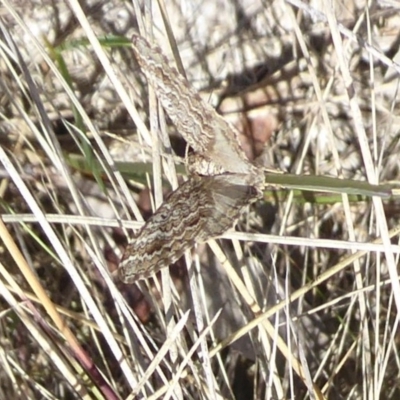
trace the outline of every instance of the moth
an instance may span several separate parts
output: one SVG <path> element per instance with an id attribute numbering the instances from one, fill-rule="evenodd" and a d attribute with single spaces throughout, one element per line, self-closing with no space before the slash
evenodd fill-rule
<path id="1" fill-rule="evenodd" d="M 159 48 L 149 44 L 142 36 L 134 35 L 132 39 L 133 52 L 140 67 L 171 120 L 195 153 L 189 157 L 188 165 L 189 178 L 165 199 L 164 203 L 160 206 L 133 238 L 132 242 L 128 245 L 119 264 L 118 275 L 123 282 L 130 283 L 146 278 L 175 262 L 197 242 L 204 242 L 221 235 L 234 225 L 244 207 L 262 196 L 264 184 L 264 174 L 262 170 L 251 163 L 240 146 L 236 129 L 214 110 L 209 104 L 202 100 L 197 92 L 167 59 Z"/>

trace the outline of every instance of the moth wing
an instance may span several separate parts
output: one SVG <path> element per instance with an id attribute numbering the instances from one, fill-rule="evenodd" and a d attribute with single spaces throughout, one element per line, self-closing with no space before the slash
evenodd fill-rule
<path id="1" fill-rule="evenodd" d="M 204 185 L 211 196 L 209 214 L 203 227 L 201 234 L 201 239 L 206 240 L 221 235 L 233 226 L 239 217 L 243 208 L 251 202 L 260 197 L 260 193 L 255 185 L 254 186 L 247 175 L 225 175 L 210 177 L 204 177 Z"/>
<path id="2" fill-rule="evenodd" d="M 156 211 L 134 237 L 133 241 L 127 246 L 119 267 L 119 275 L 121 280 L 126 283 L 131 283 L 137 280 L 146 278 L 178 260 L 181 256 L 197 242 L 203 242 L 220 235 L 233 226 L 240 214 L 242 208 L 257 196 L 254 186 L 248 183 L 248 176 L 219 175 L 211 177 L 192 177 L 168 196 L 165 202 Z"/>
<path id="3" fill-rule="evenodd" d="M 144 38 L 138 35 L 133 35 L 132 42 L 135 57 L 147 79 L 154 89 L 163 107 L 178 130 L 189 144 L 196 152 L 205 156 L 211 161 L 221 166 L 226 171 L 234 173 L 249 173 L 253 168 L 239 144 L 237 131 L 207 103 L 200 97 L 198 93 L 177 70 L 163 54 L 159 47 L 150 45 Z"/>

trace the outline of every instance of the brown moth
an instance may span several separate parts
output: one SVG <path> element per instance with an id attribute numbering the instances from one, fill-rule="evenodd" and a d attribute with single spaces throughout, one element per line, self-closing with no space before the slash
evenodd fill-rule
<path id="1" fill-rule="evenodd" d="M 210 105 L 203 101 L 199 95 L 168 61 L 159 48 L 151 45 L 142 36 L 134 35 L 132 41 L 135 57 L 163 107 L 178 130 L 195 152 L 189 159 L 188 168 L 191 173 L 189 179 L 168 196 L 164 202 L 141 228 L 127 247 L 120 263 L 118 273 L 121 280 L 127 283 L 146 278 L 176 261 L 197 242 L 204 242 L 222 234 L 234 225 L 244 207 L 262 196 L 264 177 L 263 171 L 251 164 L 240 146 L 236 129 L 221 117 Z"/>

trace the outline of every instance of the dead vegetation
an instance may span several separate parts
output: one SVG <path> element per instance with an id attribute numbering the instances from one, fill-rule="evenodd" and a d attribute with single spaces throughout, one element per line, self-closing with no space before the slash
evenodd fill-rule
<path id="1" fill-rule="evenodd" d="M 0 91 L 0 145 L 2 206 L 0 280 L 1 323 L 0 346 L 0 398 L 105 398 L 248 399 L 321 398 L 338 399 L 399 399 L 398 311 L 400 306 L 398 267 L 399 202 L 395 197 L 350 199 L 345 192 L 327 199 L 320 193 L 300 199 L 290 191 L 269 191 L 264 199 L 243 215 L 236 228 L 221 239 L 199 246 L 160 276 L 137 285 L 123 285 L 110 279 L 130 235 L 183 177 L 185 144 L 157 104 L 132 56 L 129 39 L 134 31 L 153 38 L 173 61 L 173 51 L 178 51 L 188 78 L 204 98 L 240 129 L 242 145 L 249 157 L 269 167 L 296 174 L 325 175 L 374 183 L 398 181 L 400 158 L 398 100 L 400 10 L 396 2 L 376 1 L 372 6 L 363 1 L 213 1 L 167 2 L 164 17 L 156 3 L 150 11 L 142 4 L 118 1 L 65 2 L 6 0 L 1 2 Z"/>

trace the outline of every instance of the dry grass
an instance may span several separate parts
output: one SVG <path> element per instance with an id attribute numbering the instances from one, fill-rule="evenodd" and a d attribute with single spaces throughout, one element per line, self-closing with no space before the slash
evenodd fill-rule
<path id="1" fill-rule="evenodd" d="M 274 192 L 244 214 L 235 232 L 229 232 L 221 239 L 201 245 L 160 276 L 131 286 L 113 282 L 110 275 L 116 268 L 127 238 L 180 180 L 185 145 L 161 111 L 133 59 L 128 40 L 133 31 L 151 34 L 169 56 L 180 54 L 188 79 L 241 130 L 244 149 L 251 158 L 259 157 L 265 165 L 296 174 L 325 175 L 374 183 L 399 180 L 400 158 L 398 106 L 398 54 L 400 10 L 394 1 L 379 1 L 369 8 L 361 1 L 325 2 L 314 2 L 313 6 L 297 1 L 190 1 L 181 9 L 169 2 L 163 19 L 156 4 L 151 12 L 118 0 L 82 7 L 75 1 L 53 7 L 52 2 L 38 1 L 35 8 L 22 0 L 2 1 L 0 67 L 2 202 L 0 281 L 1 309 L 0 398 L 84 398 L 269 399 L 302 398 L 399 399 L 398 311 L 400 307 L 398 267 L 399 202 L 395 197 L 352 199 L 345 193 L 327 200 L 319 193 L 300 199 L 292 191 Z"/>

